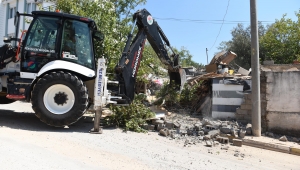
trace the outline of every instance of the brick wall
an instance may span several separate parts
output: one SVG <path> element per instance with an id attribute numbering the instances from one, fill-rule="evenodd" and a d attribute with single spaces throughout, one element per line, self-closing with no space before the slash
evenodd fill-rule
<path id="1" fill-rule="evenodd" d="M 243 102 L 240 107 L 236 109 L 236 120 L 244 124 L 251 123 L 252 121 L 252 97 L 251 93 L 249 93 L 244 95 Z M 266 111 L 267 106 L 266 95 L 266 77 L 263 71 L 260 78 L 261 80 L 260 88 L 261 96 L 261 121 L 262 131 L 264 132 L 268 130 L 267 126 Z"/>

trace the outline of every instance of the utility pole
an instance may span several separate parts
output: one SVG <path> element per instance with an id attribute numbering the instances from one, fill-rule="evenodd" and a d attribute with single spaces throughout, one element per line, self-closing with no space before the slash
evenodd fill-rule
<path id="1" fill-rule="evenodd" d="M 252 82 L 252 132 L 254 136 L 260 137 L 261 135 L 261 110 L 260 89 L 260 83 L 259 52 L 258 34 L 257 17 L 256 0 L 250 0 L 251 26 L 251 54 Z"/>
<path id="2" fill-rule="evenodd" d="M 208 64 L 208 49 L 206 48 L 207 61 L 207 66 Z"/>

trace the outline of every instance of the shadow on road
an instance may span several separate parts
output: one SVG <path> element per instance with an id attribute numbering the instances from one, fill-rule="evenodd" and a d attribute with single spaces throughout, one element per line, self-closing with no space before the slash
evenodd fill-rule
<path id="1" fill-rule="evenodd" d="M 1 110 L 0 113 L 0 127 L 6 127 L 14 129 L 19 129 L 31 131 L 46 131 L 67 133 L 71 132 L 88 133 L 91 128 L 93 128 L 93 124 L 92 117 L 89 117 L 83 116 L 80 120 L 73 124 L 69 126 L 64 128 L 62 127 L 54 127 L 47 125 L 39 120 L 33 113 L 16 112 L 9 110 Z M 105 128 L 105 130 L 109 130 L 113 128 Z"/>

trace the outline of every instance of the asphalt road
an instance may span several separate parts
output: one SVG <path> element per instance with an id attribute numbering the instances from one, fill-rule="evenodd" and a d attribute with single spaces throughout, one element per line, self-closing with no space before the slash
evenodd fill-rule
<path id="1" fill-rule="evenodd" d="M 56 128 L 48 126 L 38 120 L 33 113 L 30 104 L 20 102 L 16 102 L 12 104 L 0 105 L 0 169 L 70 169 L 74 170 L 79 169 L 138 169 L 178 169 L 182 170 L 189 169 L 270 169 L 300 169 L 300 157 L 293 155 L 266 150 L 246 146 L 238 147 L 229 145 L 229 150 L 221 149 L 221 145 L 210 148 L 201 143 L 184 148 L 184 141 L 178 141 L 159 136 L 157 132 L 142 133 L 124 132 L 117 128 L 110 128 L 104 129 L 104 134 L 89 134 L 88 131 L 93 127 L 93 123 L 89 117 L 85 117 L 73 125 L 63 128 Z M 238 152 L 238 156 L 233 156 Z"/>

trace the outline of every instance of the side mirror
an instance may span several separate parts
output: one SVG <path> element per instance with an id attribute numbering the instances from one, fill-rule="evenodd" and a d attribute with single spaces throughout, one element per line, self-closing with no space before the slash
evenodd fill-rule
<path id="1" fill-rule="evenodd" d="M 9 37 L 3 37 L 3 42 L 6 43 L 10 43 L 11 42 L 11 38 Z"/>
<path id="2" fill-rule="evenodd" d="M 17 23 L 19 23 L 20 13 L 17 11 L 14 17 L 14 24 L 16 27 Z"/>
<path id="3" fill-rule="evenodd" d="M 93 36 L 96 40 L 103 41 L 104 40 L 104 36 L 102 32 L 98 31 L 93 31 Z"/>

